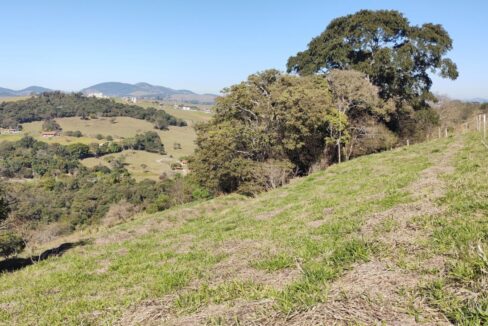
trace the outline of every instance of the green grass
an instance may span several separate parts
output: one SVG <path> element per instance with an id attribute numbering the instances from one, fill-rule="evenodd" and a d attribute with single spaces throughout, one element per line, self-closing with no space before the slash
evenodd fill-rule
<path id="1" fill-rule="evenodd" d="M 177 158 L 189 155 L 193 153 L 195 146 L 194 141 L 196 137 L 195 131 L 192 126 L 180 127 L 169 126 L 169 130 L 162 131 L 154 129 L 153 124 L 147 121 L 126 117 L 117 117 L 114 124 L 109 118 L 102 118 L 87 120 L 82 120 L 78 117 L 71 118 L 60 118 L 56 119 L 64 131 L 81 131 L 84 137 L 79 138 L 73 137 L 61 136 L 46 138 L 41 137 L 42 129 L 42 121 L 34 122 L 23 124 L 23 134 L 29 134 L 38 139 L 46 142 L 63 144 L 79 142 L 87 144 L 105 142 L 106 140 L 99 140 L 95 138 L 99 134 L 106 137 L 110 135 L 115 139 L 134 137 L 136 134 L 148 131 L 154 131 L 158 132 L 165 147 L 167 154 Z M 177 150 L 172 148 L 175 142 L 181 143 L 182 149 Z"/>
<path id="2" fill-rule="evenodd" d="M 140 100 L 137 103 L 137 105 L 147 108 L 148 107 L 154 107 L 159 108 L 164 110 L 168 113 L 178 118 L 183 119 L 191 125 L 201 122 L 205 122 L 211 119 L 212 115 L 208 113 L 201 111 L 188 111 L 177 109 L 173 105 L 169 104 L 155 104 L 150 101 Z M 207 109 L 211 107 L 208 105 L 197 105 L 200 107 Z M 191 106 L 194 104 L 188 104 Z"/>
<path id="3" fill-rule="evenodd" d="M 145 300 L 168 300 L 167 305 L 174 315 L 190 314 L 211 304 L 229 304 L 238 301 L 272 300 L 275 311 L 286 315 L 328 300 L 329 285 L 355 264 L 392 254 L 375 238 L 364 237 L 360 230 L 370 215 L 415 200 L 407 189 L 453 142 L 452 138 L 437 141 L 356 159 L 294 181 L 285 187 L 251 198 L 234 195 L 220 197 L 206 202 L 190 204 L 153 215 L 143 215 L 133 221 L 93 233 L 94 243 L 73 249 L 61 257 L 49 259 L 16 272 L 0 276 L 0 319 L 9 324 L 109 324 L 117 320 L 128 307 Z M 471 320 L 479 320 L 487 301 L 481 296 L 476 306 L 448 295 L 446 284 L 470 283 L 481 276 L 480 262 L 469 245 L 481 240 L 486 246 L 486 184 L 480 187 L 479 182 L 488 175 L 483 159 L 486 155 L 474 140 L 468 140 L 468 144 L 457 159 L 456 174 L 446 178 L 449 188 L 443 203 L 449 205 L 449 215 L 444 218 L 428 217 L 417 220 L 420 226 L 433 229 L 433 241 L 425 249 L 452 257 L 452 267 L 447 276 L 423 288 L 422 293 L 432 306 L 444 310 L 453 319 L 474 316 Z M 266 275 L 271 279 L 286 270 L 299 270 L 297 277 L 280 287 L 261 279 L 240 277 L 243 269 Z M 396 222 L 387 219 L 377 227 L 376 233 L 388 232 L 396 227 Z M 225 275 L 226 268 L 230 275 L 215 281 L 215 275 Z"/>
<path id="4" fill-rule="evenodd" d="M 488 290 L 485 285 L 488 278 L 488 150 L 481 144 L 479 135 L 471 135 L 467 141 L 467 145 L 456 157 L 456 172 L 445 177 L 448 188 L 447 193 L 439 202 L 447 207 L 447 212 L 439 216 L 434 216 L 424 221 L 422 227 L 432 229 L 432 241 L 428 243 L 432 252 L 446 258 L 446 274 L 430 282 L 424 289 L 425 294 L 433 306 L 441 310 L 453 323 L 467 325 L 488 324 Z"/>

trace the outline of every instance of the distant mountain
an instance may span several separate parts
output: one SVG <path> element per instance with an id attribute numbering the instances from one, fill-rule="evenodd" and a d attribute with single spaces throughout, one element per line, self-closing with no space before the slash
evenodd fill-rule
<path id="1" fill-rule="evenodd" d="M 486 98 L 474 98 L 469 101 L 473 102 L 484 103 L 488 103 L 488 99 Z"/>
<path id="2" fill-rule="evenodd" d="M 21 90 L 15 90 L 4 88 L 0 88 L 0 97 L 7 97 L 26 96 L 32 94 L 37 94 L 50 91 L 52 90 L 43 87 L 37 86 L 31 86 Z"/>
<path id="3" fill-rule="evenodd" d="M 142 83 L 132 84 L 116 82 L 106 82 L 91 86 L 82 90 L 83 93 L 88 94 L 101 93 L 106 96 L 113 97 L 132 97 L 148 99 L 156 99 L 180 102 L 185 102 L 205 104 L 212 104 L 217 96 L 213 94 L 198 94 L 188 90 L 177 90 L 166 87 L 153 85 L 146 83 Z"/>

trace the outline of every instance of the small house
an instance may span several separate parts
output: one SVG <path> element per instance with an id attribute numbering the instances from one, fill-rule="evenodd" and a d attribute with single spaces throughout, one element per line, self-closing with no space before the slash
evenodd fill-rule
<path id="1" fill-rule="evenodd" d="M 59 132 L 57 131 L 49 131 L 45 132 L 42 132 L 41 136 L 47 138 L 52 137 L 59 136 Z"/>

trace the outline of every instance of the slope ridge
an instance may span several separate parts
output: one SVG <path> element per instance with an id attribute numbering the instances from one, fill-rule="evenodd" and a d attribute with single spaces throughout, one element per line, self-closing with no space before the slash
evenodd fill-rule
<path id="1" fill-rule="evenodd" d="M 130 222 L 93 234 L 93 244 L 74 249 L 61 257 L 44 261 L 15 273 L 2 275 L 0 281 L 0 318 L 13 323 L 117 324 L 124 325 L 154 324 L 187 325 L 211 323 L 274 324 L 375 323 L 379 322 L 411 324 L 421 321 L 428 324 L 447 323 L 457 318 L 431 298 L 430 283 L 446 274 L 447 263 L 452 257 L 430 243 L 433 238 L 443 241 L 438 235 L 434 221 L 451 212 L 442 201 L 446 196 L 452 196 L 452 190 L 446 190 L 445 178 L 456 171 L 453 167 L 460 156 L 473 155 L 475 160 L 484 155 L 471 138 L 466 146 L 464 138 L 449 138 L 356 159 L 297 180 L 282 188 L 251 198 L 233 195 L 169 210 L 158 214 L 142 216 Z M 14 291 L 16 284 L 22 284 L 22 291 Z M 41 302 L 35 299 L 40 295 L 48 295 Z"/>

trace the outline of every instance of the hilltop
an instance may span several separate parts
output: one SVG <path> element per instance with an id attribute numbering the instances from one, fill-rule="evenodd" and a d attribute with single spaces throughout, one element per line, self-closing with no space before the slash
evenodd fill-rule
<path id="1" fill-rule="evenodd" d="M 152 85 L 144 82 L 132 84 L 117 82 L 104 82 L 84 88 L 80 91 L 85 94 L 95 94 L 100 93 L 108 97 L 135 97 L 141 99 L 154 99 L 175 102 L 180 102 L 198 104 L 213 104 L 218 95 L 212 94 L 198 94 L 189 90 L 176 90 L 168 87 Z M 16 97 L 27 96 L 33 94 L 39 94 L 53 90 L 38 86 L 31 86 L 21 90 L 14 90 L 0 87 L 0 97 Z"/>
<path id="2" fill-rule="evenodd" d="M 38 86 L 31 86 L 21 90 L 14 90 L 0 87 L 0 97 L 8 97 L 27 96 L 33 94 L 38 94 L 51 91 L 50 89 Z"/>
<path id="3" fill-rule="evenodd" d="M 197 94 L 188 90 L 175 90 L 167 87 L 151 85 L 151 84 L 140 82 L 142 83 L 132 84 L 116 82 L 103 82 L 83 89 L 82 92 L 86 94 L 95 93 L 101 93 L 104 95 L 112 97 L 133 97 L 151 99 L 156 99 L 172 101 L 195 103 L 208 104 L 213 103 L 217 95 L 209 94 Z"/>
<path id="4" fill-rule="evenodd" d="M 485 161 L 487 150 L 474 135 L 447 138 L 358 158 L 296 180 L 284 187 L 250 198 L 234 194 L 170 209 L 153 215 L 142 215 L 113 227 L 82 232 L 65 239 L 66 244 L 51 243 L 58 250 L 44 252 L 39 263 L 32 265 L 28 259 L 21 264 L 29 266 L 0 276 L 0 319 L 9 324 L 106 324 L 128 325 L 261 324 L 380 323 L 407 325 L 422 322 L 429 324 L 469 323 L 473 324 L 486 322 L 487 295 L 486 278 L 488 246 L 483 236 L 487 231 L 488 166 Z M 57 253 L 65 255 L 42 260 Z"/>

